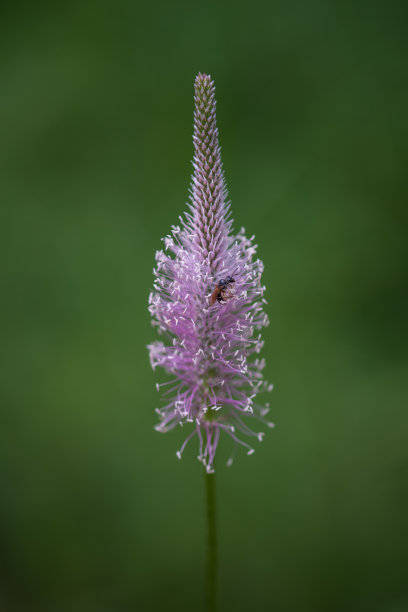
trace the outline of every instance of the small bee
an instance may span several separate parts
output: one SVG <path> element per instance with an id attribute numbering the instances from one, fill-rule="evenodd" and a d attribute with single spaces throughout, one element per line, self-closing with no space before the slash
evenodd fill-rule
<path id="1" fill-rule="evenodd" d="M 233 276 L 236 272 L 235 270 L 232 276 L 228 276 L 219 280 L 214 289 L 211 295 L 210 300 L 210 307 L 217 301 L 220 303 L 226 302 L 229 299 L 235 297 L 235 294 L 229 290 L 229 286 L 233 283 L 235 283 Z"/>

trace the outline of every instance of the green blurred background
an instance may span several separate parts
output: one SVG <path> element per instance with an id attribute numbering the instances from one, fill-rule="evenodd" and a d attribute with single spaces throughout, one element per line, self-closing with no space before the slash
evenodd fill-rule
<path id="1" fill-rule="evenodd" d="M 155 433 L 157 396 L 145 346 L 156 336 L 146 311 L 156 248 L 185 208 L 192 158 L 193 79 L 198 71 L 209 72 L 216 79 L 220 136 L 236 226 L 255 234 L 264 264 L 271 325 L 265 332 L 266 377 L 274 382 L 271 416 L 277 425 L 250 459 L 241 453 L 230 470 L 223 466 L 231 445 L 222 442 L 217 473 L 220 544 L 220 610 L 273 610 L 277 612 L 403 612 L 408 610 L 407 562 L 408 470 L 407 433 L 407 215 L 405 206 L 407 161 L 407 2 L 298 1 L 117 3 L 104 1 L 96 3 L 7 3 L 2 5 L 0 30 L 1 194 L 1 269 L 0 609 L 5 612 L 116 612 L 202 609 L 204 528 L 202 470 L 194 443 L 179 463 L 175 454 L 185 432 Z"/>

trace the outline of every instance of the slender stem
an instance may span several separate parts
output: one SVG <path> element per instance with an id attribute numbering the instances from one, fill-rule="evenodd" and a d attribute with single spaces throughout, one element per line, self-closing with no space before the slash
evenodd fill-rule
<path id="1" fill-rule="evenodd" d="M 206 612 L 216 612 L 216 597 L 217 575 L 217 545 L 216 522 L 215 487 L 215 474 L 205 472 L 204 475 L 205 480 L 206 498 L 207 537 L 206 562 L 206 586 L 205 590 Z"/>

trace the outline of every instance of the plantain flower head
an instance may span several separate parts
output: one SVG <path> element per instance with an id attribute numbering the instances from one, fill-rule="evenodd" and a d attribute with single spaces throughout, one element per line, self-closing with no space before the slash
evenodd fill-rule
<path id="1" fill-rule="evenodd" d="M 258 431 L 259 423 L 267 427 L 274 427 L 265 418 L 270 405 L 261 406 L 255 401 L 260 392 L 272 390 L 261 374 L 266 361 L 258 356 L 263 345 L 260 330 L 269 323 L 264 310 L 264 288 L 261 282 L 263 264 L 256 256 L 256 245 L 246 237 L 244 228 L 234 235 L 221 159 L 216 120 L 215 86 L 209 75 L 199 73 L 195 80 L 194 141 L 194 157 L 188 209 L 164 239 L 164 250 L 157 251 L 154 288 L 149 297 L 149 309 L 153 323 L 164 340 L 154 342 L 148 346 L 152 368 L 161 367 L 171 376 L 170 382 L 155 385 L 162 394 L 162 408 L 156 408 L 160 421 L 155 429 L 164 433 L 179 425 L 186 425 L 188 434 L 177 455 L 180 459 L 188 441 L 197 436 L 199 449 L 198 457 L 209 473 L 213 471 L 215 454 L 221 435 L 229 437 L 233 443 L 229 466 L 238 446 L 243 446 L 249 455 L 254 452 L 250 438 L 262 441 L 264 432 Z"/>

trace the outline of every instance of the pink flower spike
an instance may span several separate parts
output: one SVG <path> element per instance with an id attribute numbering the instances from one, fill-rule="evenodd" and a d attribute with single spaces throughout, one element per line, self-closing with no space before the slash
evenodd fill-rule
<path id="1" fill-rule="evenodd" d="M 261 442 L 263 434 L 242 425 L 242 419 L 265 422 L 263 418 L 268 410 L 253 401 L 258 394 L 273 389 L 262 376 L 265 361 L 257 356 L 263 345 L 259 331 L 269 323 L 264 310 L 264 286 L 260 283 L 264 265 L 255 256 L 257 247 L 253 242 L 254 237 L 248 239 L 243 228 L 234 235 L 221 158 L 216 121 L 215 86 L 209 75 L 200 74 L 195 78 L 194 144 L 193 173 L 191 181 L 189 210 L 180 219 L 181 225 L 172 226 L 170 234 L 163 239 L 164 250 L 157 251 L 154 288 L 149 297 L 149 309 L 153 324 L 166 341 L 156 341 L 148 346 L 152 368 L 161 367 L 172 376 L 173 387 L 164 392 L 165 406 L 158 411 L 160 423 L 155 429 L 164 432 L 184 423 L 190 431 L 177 456 L 181 455 L 188 441 L 197 434 L 199 442 L 199 457 L 210 474 L 214 468 L 214 460 L 221 433 L 226 434 L 238 444 L 248 448 L 247 455 L 255 451 L 233 434 L 236 424 L 242 434 L 255 436 Z"/>

